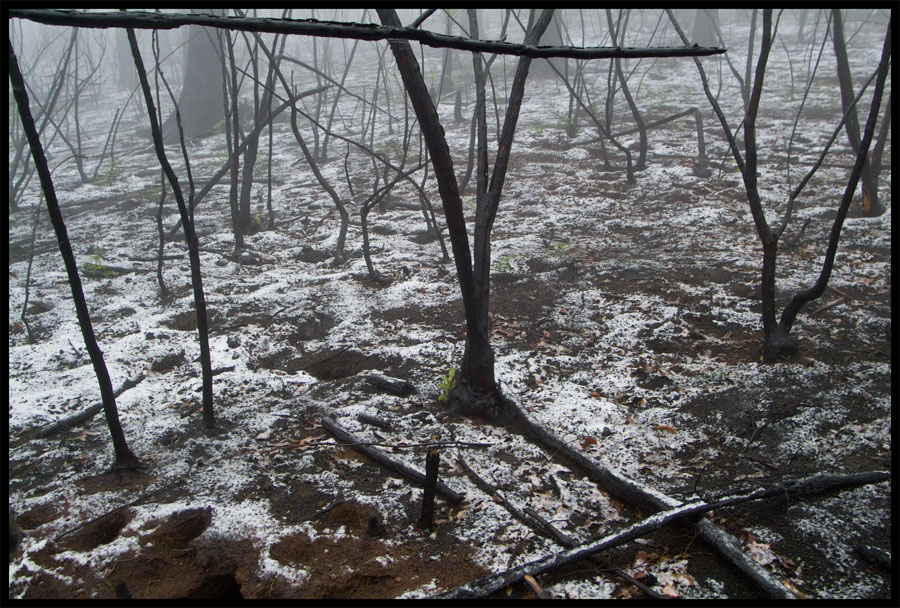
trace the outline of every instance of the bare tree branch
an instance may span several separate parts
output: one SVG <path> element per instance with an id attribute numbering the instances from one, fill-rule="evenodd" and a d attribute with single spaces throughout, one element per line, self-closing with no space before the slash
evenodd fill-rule
<path id="1" fill-rule="evenodd" d="M 436 48 L 445 48 L 538 58 L 562 57 L 580 59 L 707 56 L 727 52 L 722 48 L 693 46 L 649 48 L 615 47 L 563 47 L 528 45 L 501 41 L 486 41 L 447 35 L 406 27 L 324 21 L 262 18 L 224 17 L 194 14 L 162 14 L 136 11 L 130 12 L 103 12 L 89 13 L 71 10 L 39 9 L 11 9 L 8 17 L 22 18 L 45 24 L 95 28 L 173 29 L 189 25 L 196 25 L 234 30 L 368 40 L 410 40 Z"/>

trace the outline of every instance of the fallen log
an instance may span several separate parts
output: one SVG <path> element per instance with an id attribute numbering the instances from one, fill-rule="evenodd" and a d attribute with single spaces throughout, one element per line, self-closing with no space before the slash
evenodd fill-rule
<path id="1" fill-rule="evenodd" d="M 404 380 L 383 375 L 384 374 L 368 374 L 365 379 L 367 383 L 375 389 L 380 390 L 399 396 L 406 396 L 415 392 L 415 387 L 409 382 Z"/>
<path id="2" fill-rule="evenodd" d="M 682 502 L 632 480 L 592 459 L 557 436 L 544 426 L 531 418 L 514 396 L 506 395 L 507 423 L 556 454 L 564 456 L 572 461 L 605 490 L 630 503 L 651 511 L 670 510 L 682 506 Z M 739 541 L 707 519 L 701 518 L 694 524 L 700 536 L 734 567 L 770 597 L 782 599 L 796 599 L 795 595 L 774 576 L 742 551 Z M 794 491 L 819 491 L 807 488 Z M 834 476 L 830 476 L 830 481 L 835 481 Z M 872 483 L 872 481 L 863 481 L 859 483 Z"/>
<path id="3" fill-rule="evenodd" d="M 565 548 L 571 548 L 577 545 L 577 541 L 565 534 L 532 509 L 527 507 L 523 511 L 517 508 L 493 486 L 479 475 L 461 456 L 457 455 L 458 463 L 465 470 L 477 487 L 489 495 L 506 508 L 514 517 L 540 534 L 552 539 Z M 623 571 L 609 567 L 604 560 L 594 554 L 590 559 L 601 568 L 608 570 L 615 576 L 624 580 L 628 583 L 637 587 L 650 598 L 664 600 L 671 598 L 656 592 L 638 580 Z"/>
<path id="4" fill-rule="evenodd" d="M 393 431 L 393 427 L 389 421 L 379 416 L 363 412 L 357 415 L 357 419 L 361 422 L 373 425 L 388 431 Z"/>
<path id="5" fill-rule="evenodd" d="M 399 461 L 392 458 L 382 451 L 364 442 L 337 423 L 333 418 L 327 416 L 322 418 L 322 427 L 340 441 L 390 470 L 397 473 L 421 486 L 425 486 L 426 475 Z M 439 480 L 436 485 L 437 493 L 452 503 L 460 503 L 463 499 L 463 495 L 454 491 Z"/>
<path id="6" fill-rule="evenodd" d="M 37 429 L 34 433 L 33 438 L 44 438 L 52 434 L 68 429 L 86 422 L 103 409 L 102 403 L 97 403 L 79 413 L 46 425 Z M 144 374 L 140 374 L 134 378 L 126 380 L 114 393 L 115 398 L 119 397 L 123 392 L 132 388 L 141 382 L 145 378 Z"/>
<path id="7" fill-rule="evenodd" d="M 748 502 L 789 494 L 807 494 L 856 485 L 890 480 L 890 472 L 877 471 L 853 475 L 821 475 L 795 480 L 789 480 L 775 487 L 759 489 L 746 494 L 731 496 L 711 502 L 694 502 L 681 504 L 670 509 L 658 512 L 616 533 L 580 544 L 570 549 L 541 558 L 502 573 L 482 578 L 436 596 L 442 599 L 466 599 L 483 598 L 510 585 L 523 581 L 526 575 L 533 577 L 589 557 L 594 554 L 623 544 L 647 534 L 673 522 L 694 517 L 709 511 Z"/>
<path id="8" fill-rule="evenodd" d="M 890 571 L 892 564 L 891 554 L 877 547 L 866 545 L 858 545 L 853 548 L 858 554 L 867 561 Z"/>

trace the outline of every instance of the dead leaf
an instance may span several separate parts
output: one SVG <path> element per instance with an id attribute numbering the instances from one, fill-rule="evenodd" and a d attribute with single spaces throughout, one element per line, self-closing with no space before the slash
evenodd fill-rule
<path id="1" fill-rule="evenodd" d="M 802 592 L 793 584 L 788 580 L 785 579 L 781 582 L 800 599 L 808 599 L 808 597 Z"/>
<path id="2" fill-rule="evenodd" d="M 598 443 L 597 439 L 593 437 L 586 437 L 582 442 L 582 448 L 587 451 L 591 446 L 596 446 Z"/>
<path id="3" fill-rule="evenodd" d="M 613 598 L 620 599 L 630 599 L 632 596 L 631 590 L 633 589 L 636 591 L 636 587 L 622 586 L 617 589 L 613 594 Z"/>
<path id="4" fill-rule="evenodd" d="M 659 424 L 654 427 L 654 430 L 659 431 L 663 431 L 675 435 L 678 433 L 672 426 L 661 424 Z"/>
<path id="5" fill-rule="evenodd" d="M 665 595 L 672 598 L 679 598 L 680 596 L 676 589 L 674 587 L 671 581 L 667 581 L 661 592 Z"/>

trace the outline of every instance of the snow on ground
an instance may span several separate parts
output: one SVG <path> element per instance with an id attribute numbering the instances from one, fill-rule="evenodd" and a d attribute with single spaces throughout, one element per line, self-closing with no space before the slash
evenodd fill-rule
<path id="1" fill-rule="evenodd" d="M 530 531 L 475 485 L 457 461 L 458 455 L 518 508 L 530 507 L 580 541 L 611 532 L 634 517 L 602 489 L 510 430 L 448 415 L 438 401 L 440 378 L 462 358 L 464 325 L 452 264 L 440 264 L 440 245 L 408 238 L 424 228 L 421 212 L 403 208 L 371 213 L 373 263 L 393 284 L 381 288 L 367 278 L 356 214 L 349 230 L 344 265 L 332 265 L 338 217 L 308 171 L 286 124 L 276 127 L 274 208 L 278 227 L 246 238 L 258 266 L 232 262 L 226 190 L 218 187 L 197 209 L 204 287 L 212 320 L 210 341 L 219 434 L 199 432 L 200 367 L 185 246 L 176 240 L 165 251 L 185 255 L 165 264 L 165 280 L 177 296 L 161 303 L 153 263 L 130 261 L 155 255 L 158 176 L 150 150 L 128 139 L 115 186 L 78 185 L 74 168 L 63 163 L 55 176 L 78 261 L 136 267 L 140 272 L 83 281 L 92 317 L 114 386 L 143 373 L 145 379 L 116 400 L 129 445 L 148 467 L 149 482 L 132 487 L 92 486 L 110 464 L 111 450 L 101 415 L 85 426 L 47 439 L 23 439 L 36 427 L 82 410 L 99 400 L 96 378 L 84 348 L 55 241 L 45 217 L 39 227 L 28 295 L 36 341 L 28 344 L 18 323 L 25 300 L 29 237 L 37 191 L 30 191 L 25 209 L 10 217 L 9 349 L 10 511 L 34 519 L 9 570 L 10 598 L 39 595 L 43 573 L 74 590 L 79 566 L 104 576 L 144 547 L 143 541 L 179 512 L 210 509 L 210 521 L 193 542 L 210 563 L 236 541 L 249 541 L 239 573 L 258 594 L 268 584 L 287 590 L 313 583 L 315 563 L 277 557 L 297 534 L 315 542 L 352 542 L 354 531 L 322 524 L 320 509 L 349 500 L 376 514 L 391 532 L 370 561 L 383 569 L 402 568 L 411 546 L 425 563 L 467 549 L 473 569 L 496 573 L 558 550 L 551 541 Z M 740 480 L 761 484 L 819 471 L 888 469 L 891 446 L 890 345 L 883 345 L 884 325 L 890 322 L 891 172 L 882 173 L 883 217 L 849 219 L 831 285 L 854 294 L 852 301 L 800 319 L 795 330 L 805 347 L 800 360 L 767 365 L 758 362 L 759 304 L 755 296 L 761 252 L 736 172 L 689 60 L 664 79 L 642 82 L 644 100 L 664 95 L 703 108 L 713 178 L 701 179 L 692 173 L 697 140 L 693 126 L 652 132 L 648 167 L 629 188 L 617 157 L 610 172 L 602 170 L 590 124 L 569 142 L 560 123 L 568 108 L 568 92 L 550 79 L 530 83 L 494 236 L 492 308 L 497 377 L 536 419 L 604 465 L 673 497 L 692 498 L 695 489 L 723 493 Z M 730 531 L 750 530 L 774 557 L 766 565 L 812 598 L 878 597 L 891 591 L 882 574 L 861 568 L 851 543 L 874 544 L 890 523 L 890 487 L 883 484 L 789 504 L 776 518 L 761 510 L 727 514 Z M 326 414 L 366 441 L 389 445 L 435 441 L 486 443 L 489 447 L 442 449 L 442 480 L 467 497 L 462 506 L 441 506 L 437 530 L 428 536 L 412 527 L 422 490 L 341 447 L 319 426 Z M 723 567 L 699 569 L 688 549 L 669 555 L 656 545 L 674 541 L 665 536 L 616 554 L 617 567 L 654 576 L 656 590 L 673 589 L 686 598 L 714 598 L 751 593 Z M 839 187 L 822 178 L 796 211 L 797 227 L 811 217 L 805 240 L 779 259 L 779 289 L 786 293 L 808 284 L 816 274 Z M 56 537 L 175 479 L 185 488 L 127 508 L 128 519 L 109 541 L 83 551 Z M 624 587 L 604 571 L 590 571 L 544 585 L 554 597 L 620 598 Z M 373 371 L 404 377 L 418 390 L 413 397 L 395 397 L 369 389 L 363 377 Z M 774 163 L 760 167 L 768 206 L 780 210 L 785 191 L 783 168 Z M 458 167 L 464 167 L 468 124 L 452 126 L 452 102 L 440 107 Z M 791 117 L 762 116 L 767 151 L 781 151 Z M 432 575 L 395 593 L 420 598 L 448 589 Z M 425 447 L 390 449 L 390 456 L 421 469 Z M 190 153 L 205 162 L 221 148 L 221 136 L 193 144 Z M 329 180 L 347 190 L 340 158 L 322 166 Z M 805 122 L 810 140 L 822 141 L 834 121 Z M 362 412 L 388 418 L 392 430 L 375 429 L 356 418 Z M 727 111 L 735 117 L 741 95 L 726 89 Z M 102 121 L 108 108 L 93 108 L 84 120 Z M 401 190 L 398 199 L 417 204 L 413 190 Z M 352 171 L 368 180 L 361 154 Z M 111 597 L 110 590 L 96 587 L 84 596 Z M 178 219 L 170 198 L 165 223 Z M 874 52 L 859 45 L 860 61 Z M 737 47 L 731 61 L 743 65 Z"/>

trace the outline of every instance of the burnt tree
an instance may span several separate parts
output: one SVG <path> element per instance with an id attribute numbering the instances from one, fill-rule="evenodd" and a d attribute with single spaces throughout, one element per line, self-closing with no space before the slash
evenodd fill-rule
<path id="1" fill-rule="evenodd" d="M 186 138 L 194 138 L 209 134 L 217 123 L 224 119 L 221 60 L 218 41 L 210 29 L 192 25 L 189 29 L 189 39 L 185 61 L 183 85 L 177 105 L 181 114 L 182 127 Z M 179 139 L 179 130 L 174 111 L 161 127 L 165 143 L 177 143 Z M 192 9 L 192 14 L 215 13 L 222 11 L 204 11 L 200 9 Z"/>
<path id="2" fill-rule="evenodd" d="M 163 143 L 162 130 L 158 121 L 149 83 L 133 29 L 127 28 L 127 33 L 148 113 L 155 150 L 159 161 L 172 188 L 180 213 L 189 252 L 192 284 L 195 302 L 202 374 L 202 386 L 203 428 L 208 429 L 214 427 L 212 368 L 210 357 L 208 319 L 200 269 L 199 246 L 194 226 L 193 215 L 189 210 L 192 205 L 185 201 L 177 176 L 167 159 Z M 176 106 L 175 118 L 183 151 L 184 141 L 180 112 Z"/>
<path id="3" fill-rule="evenodd" d="M 769 54 L 773 40 L 773 21 L 771 8 L 763 11 L 762 37 L 752 85 L 744 118 L 744 153 L 740 148 L 721 107 L 710 89 L 707 76 L 700 62 L 695 58 L 706 95 L 719 119 L 742 178 L 755 228 L 763 250 L 760 278 L 760 292 L 762 303 L 763 346 L 762 351 L 763 359 L 769 362 L 794 355 L 799 347 L 799 341 L 790 333 L 797 315 L 804 305 L 820 297 L 826 288 L 833 268 L 843 225 L 853 196 L 866 165 L 868 151 L 872 141 L 890 63 L 892 19 L 888 24 L 880 62 L 872 79 L 875 83 L 869 114 L 844 193 L 839 203 L 829 236 L 819 276 L 811 287 L 794 294 L 779 318 L 777 314 L 776 295 L 776 276 L 779 240 L 787 226 L 796 200 L 804 187 L 821 163 L 828 148 L 823 151 L 818 162 L 796 188 L 789 194 L 786 210 L 780 223 L 774 226 L 769 223 L 763 206 L 758 173 L 757 118 Z M 851 100 L 838 129 L 855 113 L 856 104 L 864 91 L 860 91 L 855 100 Z M 669 10 L 669 17 L 683 41 L 687 44 L 687 38 Z"/>
<path id="4" fill-rule="evenodd" d="M 49 213 L 64 262 L 81 332 L 99 384 L 103 408 L 112 439 L 115 454 L 114 469 L 121 475 L 140 469 L 141 464 L 129 448 L 119 420 L 115 397 L 108 370 L 94 332 L 75 259 L 58 201 L 46 157 L 30 109 L 29 100 L 25 85 L 12 44 L 8 40 L 9 75 L 16 103 L 39 177 Z"/>
<path id="5" fill-rule="evenodd" d="M 415 55 L 408 41 L 389 40 L 390 46 L 430 153 L 442 200 L 463 300 L 467 329 L 464 355 L 452 398 L 453 404 L 463 412 L 499 421 L 507 420 L 510 411 L 495 379 L 494 355 L 489 336 L 490 258 L 490 233 L 497 212 L 531 59 L 526 56 L 520 57 L 510 95 L 491 180 L 484 190 L 479 189 L 476 198 L 474 257 L 470 248 L 458 183 L 444 132 Z M 535 45 L 552 18 L 552 11 L 544 11 L 529 29 L 524 44 Z M 400 22 L 395 10 L 379 8 L 378 15 L 385 26 L 400 27 Z M 479 182 L 486 183 L 486 173 L 476 167 L 476 175 L 481 174 Z"/>
<path id="6" fill-rule="evenodd" d="M 843 113 L 847 114 L 845 125 L 846 133 L 854 153 L 860 153 L 861 143 L 859 121 L 856 110 L 853 106 L 853 83 L 847 54 L 841 10 L 836 8 L 832 9 L 833 33 L 832 37 L 837 65 L 837 72 L 840 88 Z M 871 162 L 867 159 L 862 168 L 862 193 L 861 208 L 866 216 L 879 216 L 885 211 L 878 199 L 877 192 L 877 175 Z"/>

